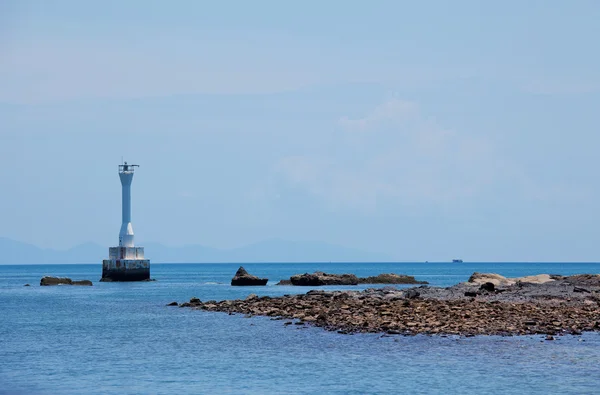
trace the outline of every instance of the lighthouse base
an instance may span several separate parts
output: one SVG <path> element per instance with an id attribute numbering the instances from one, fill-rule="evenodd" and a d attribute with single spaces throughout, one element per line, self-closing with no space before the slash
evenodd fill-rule
<path id="1" fill-rule="evenodd" d="M 146 259 L 109 259 L 107 260 L 103 260 L 102 269 L 102 277 L 100 281 L 105 282 L 116 281 L 120 282 L 131 281 L 146 281 L 150 280 L 150 260 Z"/>

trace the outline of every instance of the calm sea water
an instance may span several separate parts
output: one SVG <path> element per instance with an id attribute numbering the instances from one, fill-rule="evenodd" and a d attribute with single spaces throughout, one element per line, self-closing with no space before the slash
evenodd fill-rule
<path id="1" fill-rule="evenodd" d="M 101 265 L 56 265 L 0 266 L 0 394 L 121 394 L 277 393 L 406 393 L 583 394 L 600 393 L 600 334 L 590 333 L 579 336 L 564 336 L 553 342 L 542 341 L 542 336 L 510 337 L 450 337 L 358 335 L 342 335 L 310 327 L 284 326 L 282 321 L 164 307 L 170 301 L 184 302 L 194 295 L 203 300 L 244 298 L 251 293 L 273 296 L 307 292 L 307 288 L 274 285 L 277 281 L 293 274 L 321 270 L 337 273 L 350 272 L 363 276 L 393 272 L 413 275 L 434 285 L 447 286 L 467 279 L 473 271 L 494 272 L 509 276 L 519 276 L 543 273 L 569 274 L 582 273 L 600 273 L 600 263 L 464 263 L 460 264 L 420 263 L 283 264 L 244 264 L 250 273 L 271 279 L 267 287 L 230 287 L 229 282 L 239 265 L 231 264 L 153 264 L 151 276 L 158 281 L 145 283 L 99 283 Z M 38 287 L 42 275 L 54 275 L 94 281 L 94 287 Z"/>

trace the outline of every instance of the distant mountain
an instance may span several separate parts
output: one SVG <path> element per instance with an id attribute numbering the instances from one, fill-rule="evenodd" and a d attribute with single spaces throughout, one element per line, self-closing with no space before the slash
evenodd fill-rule
<path id="1" fill-rule="evenodd" d="M 0 237 L 0 264 L 50 264 L 73 263 L 93 263 L 100 262 L 107 253 L 107 249 L 97 244 L 91 243 L 85 243 L 67 250 L 44 249 L 34 245 Z"/>
<path id="2" fill-rule="evenodd" d="M 393 257 L 383 254 L 375 253 L 314 241 L 290 241 L 278 239 L 271 239 L 237 248 L 224 250 L 197 245 L 189 245 L 177 247 L 166 246 L 158 243 L 148 243 L 144 244 L 146 256 L 154 263 L 216 263 L 233 262 L 237 263 L 258 262 L 328 262 L 393 261 Z M 0 237 L 0 264 L 60 264 L 83 263 L 99 263 L 108 256 L 108 248 L 94 243 L 85 243 L 66 250 L 43 249 L 33 245 Z"/>

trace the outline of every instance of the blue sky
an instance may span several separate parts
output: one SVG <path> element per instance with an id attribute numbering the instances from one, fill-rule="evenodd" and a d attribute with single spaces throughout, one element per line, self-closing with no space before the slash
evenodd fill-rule
<path id="1" fill-rule="evenodd" d="M 194 244 L 230 248 L 270 238 L 321 241 L 390 254 L 401 260 L 447 260 L 457 256 L 471 260 L 598 260 L 600 210 L 598 164 L 600 98 L 599 5 L 598 1 L 435 1 L 223 2 L 103 1 L 7 1 L 0 5 L 0 235 L 46 247 L 65 248 L 90 240 L 109 246 L 116 242 L 120 224 L 120 186 L 115 168 L 122 158 L 141 165 L 133 183 L 133 221 L 137 242 L 156 241 L 171 245 Z"/>

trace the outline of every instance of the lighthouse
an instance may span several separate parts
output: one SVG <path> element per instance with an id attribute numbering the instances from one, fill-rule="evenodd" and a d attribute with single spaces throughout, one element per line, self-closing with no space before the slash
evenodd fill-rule
<path id="1" fill-rule="evenodd" d="M 109 259 L 103 260 L 101 281 L 142 281 L 150 279 L 150 261 L 144 257 L 144 247 L 135 247 L 133 227 L 131 221 L 131 186 L 135 168 L 140 166 L 129 164 L 125 161 L 119 168 L 119 173 L 122 189 L 122 222 L 119 234 L 119 247 L 109 247 Z"/>

